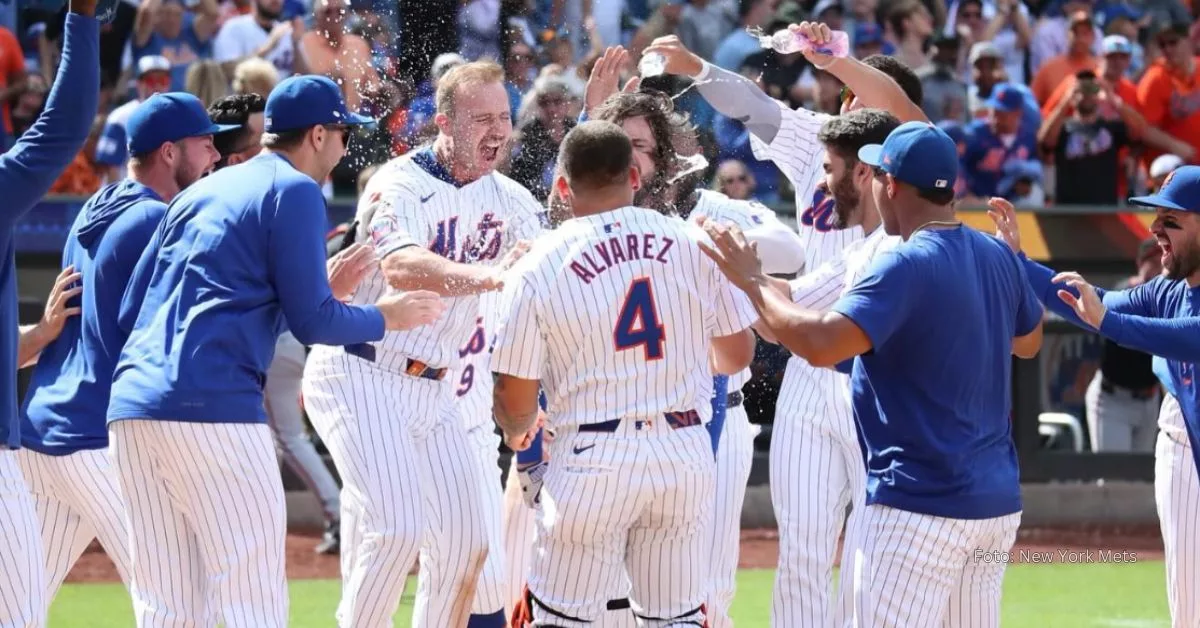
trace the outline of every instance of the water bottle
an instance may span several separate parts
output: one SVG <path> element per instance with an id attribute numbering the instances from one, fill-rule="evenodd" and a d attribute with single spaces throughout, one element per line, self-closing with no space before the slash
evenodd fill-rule
<path id="1" fill-rule="evenodd" d="M 661 75 L 665 72 L 665 67 L 666 61 L 665 56 L 659 53 L 650 53 L 643 56 L 638 64 L 639 74 L 643 78 Z"/>
<path id="2" fill-rule="evenodd" d="M 771 35 L 757 34 L 761 47 L 772 49 L 781 54 L 789 54 L 811 50 L 821 54 L 837 57 L 845 57 L 849 55 L 850 49 L 849 35 L 842 31 L 832 31 L 832 40 L 816 46 L 805 36 L 787 29 L 782 29 Z"/>

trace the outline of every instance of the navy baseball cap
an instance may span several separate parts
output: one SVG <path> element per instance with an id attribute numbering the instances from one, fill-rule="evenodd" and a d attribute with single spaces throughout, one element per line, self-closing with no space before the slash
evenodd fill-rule
<path id="1" fill-rule="evenodd" d="M 213 123 L 201 101 L 192 94 L 184 92 L 167 92 L 153 95 L 138 105 L 130 115 L 126 123 L 128 150 L 131 155 L 145 154 L 168 142 L 176 142 L 187 138 L 211 135 L 239 128 L 239 125 L 219 125 Z"/>
<path id="2" fill-rule="evenodd" d="M 1013 85 L 1006 83 L 1001 83 L 994 86 L 991 97 L 986 102 L 986 106 L 1004 112 L 1022 111 L 1025 101 L 1025 97 L 1023 93 Z"/>
<path id="3" fill-rule="evenodd" d="M 882 43 L 884 39 L 882 30 L 878 24 L 867 22 L 859 22 L 854 29 L 853 44 L 856 46 L 878 44 Z"/>
<path id="4" fill-rule="evenodd" d="M 943 130 L 929 123 L 913 121 L 900 125 L 889 134 L 883 144 L 871 144 L 861 147 L 858 153 L 860 161 L 880 168 L 898 180 L 920 189 L 951 189 L 957 179 L 959 163 L 957 146 L 952 138 Z"/>
<path id="5" fill-rule="evenodd" d="M 276 85 L 267 98 L 264 114 L 264 132 L 277 133 L 322 125 L 371 125 L 375 123 L 374 119 L 348 111 L 340 88 L 329 77 L 313 75 L 301 75 L 287 78 Z"/>
<path id="6" fill-rule="evenodd" d="M 1158 192 L 1152 195 L 1128 198 L 1128 202 L 1132 205 L 1155 208 L 1162 208 L 1180 211 L 1200 213 L 1200 166 L 1185 165 L 1178 168 L 1168 174 Z"/>

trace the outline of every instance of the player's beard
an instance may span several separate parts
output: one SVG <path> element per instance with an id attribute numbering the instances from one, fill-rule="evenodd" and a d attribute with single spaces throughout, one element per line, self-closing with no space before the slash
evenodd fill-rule
<path id="1" fill-rule="evenodd" d="M 643 181 L 641 186 L 634 194 L 634 205 L 655 210 L 665 214 L 675 213 L 675 204 L 669 195 L 670 189 L 666 182 L 665 176 L 660 173 L 656 173 L 647 181 Z"/>
<path id="2" fill-rule="evenodd" d="M 1200 270 L 1200 247 L 1193 245 L 1180 249 L 1172 244 L 1164 264 L 1168 279 L 1175 280 L 1185 279 Z"/>
<path id="3" fill-rule="evenodd" d="M 855 185 L 853 179 L 853 169 L 849 169 L 836 181 L 832 191 L 834 202 L 835 228 L 839 230 L 845 229 L 853 224 L 860 222 L 858 215 L 861 204 L 861 194 Z"/>

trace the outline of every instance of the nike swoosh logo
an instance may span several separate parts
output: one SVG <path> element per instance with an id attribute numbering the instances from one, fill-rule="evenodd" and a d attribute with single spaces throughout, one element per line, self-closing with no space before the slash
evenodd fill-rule
<path id="1" fill-rule="evenodd" d="M 593 444 L 587 446 L 581 447 L 577 446 L 572 449 L 574 454 L 580 454 L 596 446 Z"/>
<path id="2" fill-rule="evenodd" d="M 420 201 L 423 203 L 427 202 L 431 197 L 435 195 L 435 193 L 430 193 L 430 194 L 421 198 Z"/>

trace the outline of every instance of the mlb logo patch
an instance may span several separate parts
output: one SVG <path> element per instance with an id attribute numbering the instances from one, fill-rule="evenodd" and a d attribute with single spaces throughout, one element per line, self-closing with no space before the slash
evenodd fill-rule
<path id="1" fill-rule="evenodd" d="M 605 224 L 603 228 L 605 233 L 612 233 L 618 231 L 620 231 L 622 226 L 619 221 L 613 223 Z"/>
<path id="2" fill-rule="evenodd" d="M 396 232 L 399 228 L 398 224 L 394 217 L 390 216 L 380 216 L 371 222 L 369 232 L 372 242 L 377 245 L 389 236 Z"/>

